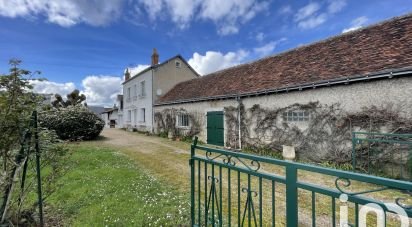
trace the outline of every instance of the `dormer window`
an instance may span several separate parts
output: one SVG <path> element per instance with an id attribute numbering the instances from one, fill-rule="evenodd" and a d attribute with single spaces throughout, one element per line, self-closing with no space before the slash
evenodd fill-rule
<path id="1" fill-rule="evenodd" d="M 181 68 L 181 62 L 179 61 L 175 61 L 175 64 L 176 68 Z"/>

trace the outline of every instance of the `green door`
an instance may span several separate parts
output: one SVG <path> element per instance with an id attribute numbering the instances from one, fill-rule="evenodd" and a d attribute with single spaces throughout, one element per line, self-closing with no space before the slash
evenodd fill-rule
<path id="1" fill-rule="evenodd" d="M 224 126 L 223 111 L 210 111 L 212 112 L 207 112 L 207 143 L 210 144 L 220 146 L 224 146 Z"/>

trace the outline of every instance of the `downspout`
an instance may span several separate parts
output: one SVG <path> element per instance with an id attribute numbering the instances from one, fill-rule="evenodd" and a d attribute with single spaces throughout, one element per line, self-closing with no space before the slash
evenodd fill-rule
<path id="1" fill-rule="evenodd" d="M 238 143 L 239 149 L 240 151 L 242 148 L 241 130 L 241 97 L 239 96 L 237 96 L 236 99 L 238 103 L 238 111 L 237 115 L 238 121 L 238 139 L 239 145 Z"/>
<path id="2" fill-rule="evenodd" d="M 151 133 L 154 134 L 154 81 L 155 83 L 154 78 L 154 69 L 152 69 L 152 73 L 151 77 L 152 75 L 151 82 L 152 86 L 151 87 L 151 92 L 150 90 L 152 98 L 151 105 Z"/>

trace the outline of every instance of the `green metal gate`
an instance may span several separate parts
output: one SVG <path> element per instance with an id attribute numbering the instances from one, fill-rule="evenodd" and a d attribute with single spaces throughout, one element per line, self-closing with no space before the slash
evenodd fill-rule
<path id="1" fill-rule="evenodd" d="M 387 176 L 392 178 L 412 181 L 412 134 L 399 134 L 385 133 L 363 132 L 352 132 L 352 165 L 353 169 L 359 172 L 364 172 L 370 174 Z"/>
<path id="2" fill-rule="evenodd" d="M 212 112 L 207 112 L 207 143 L 210 144 L 220 146 L 224 146 L 224 120 L 223 111 L 210 111 Z"/>
<path id="3" fill-rule="evenodd" d="M 366 204 L 373 203 L 382 209 L 385 226 L 400 226 L 400 219 L 395 216 L 393 206 L 404 209 L 406 221 L 411 220 L 412 214 L 412 195 L 406 192 L 412 188 L 411 182 L 390 179 L 293 162 L 274 159 L 260 156 L 197 145 L 196 137 L 191 149 L 190 165 L 191 169 L 191 226 L 285 226 L 289 227 L 304 226 L 351 226 L 359 226 L 363 218 L 362 211 Z M 345 206 L 348 211 L 348 218 L 346 222 L 341 212 L 345 212 Z"/>

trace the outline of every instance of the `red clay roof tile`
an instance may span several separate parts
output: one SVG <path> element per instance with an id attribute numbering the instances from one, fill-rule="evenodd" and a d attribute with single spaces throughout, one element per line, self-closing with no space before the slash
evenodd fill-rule
<path id="1" fill-rule="evenodd" d="M 205 76 L 180 83 L 158 100 L 158 104 L 174 102 L 181 100 L 187 100 L 226 95 L 232 95 L 262 91 L 262 90 L 280 88 L 334 79 L 366 74 L 391 69 L 395 69 L 412 66 L 412 14 L 397 18 L 356 31 L 337 36 L 306 46 L 301 47 L 276 55 L 209 74 Z"/>

